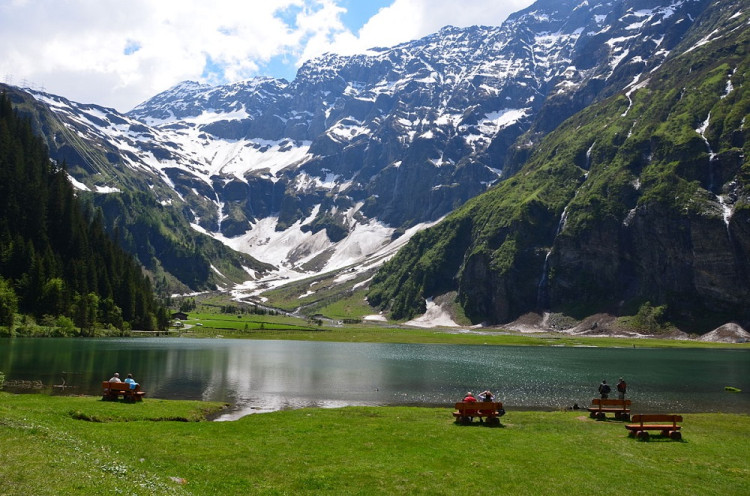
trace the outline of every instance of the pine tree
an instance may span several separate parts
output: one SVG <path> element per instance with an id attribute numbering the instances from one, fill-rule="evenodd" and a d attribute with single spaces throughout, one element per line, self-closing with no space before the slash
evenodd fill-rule
<path id="1" fill-rule="evenodd" d="M 67 164 L 56 165 L 50 160 L 42 140 L 34 135 L 28 121 L 20 119 L 13 110 L 7 97 L 4 93 L 0 98 L 0 275 L 3 279 L 2 294 L 5 321 L 11 321 L 16 310 L 39 317 L 46 315 L 71 317 L 85 334 L 90 334 L 98 323 L 112 325 L 123 330 L 126 322 L 133 326 L 149 329 L 164 325 L 161 308 L 155 300 L 150 282 L 132 256 L 126 253 L 106 234 L 102 212 L 79 202 L 67 177 Z"/>

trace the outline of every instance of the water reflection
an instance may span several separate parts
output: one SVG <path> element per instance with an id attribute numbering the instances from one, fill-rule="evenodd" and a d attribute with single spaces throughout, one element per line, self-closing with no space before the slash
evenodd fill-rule
<path id="1" fill-rule="evenodd" d="M 223 419 L 232 419 L 253 413 L 304 407 L 336 407 L 348 405 L 409 405 L 448 406 L 468 391 L 493 390 L 508 408 L 534 408 L 555 409 L 588 404 L 602 378 L 614 383 L 620 375 L 628 381 L 635 411 L 689 412 L 696 411 L 750 412 L 750 394 L 730 394 L 723 389 L 727 384 L 750 391 L 750 350 L 681 350 L 464 346 L 441 345 L 175 339 L 140 339 L 19 339 L 0 341 L 0 368 L 9 380 L 40 380 L 48 386 L 65 381 L 67 393 L 98 395 L 101 382 L 117 371 L 123 374 L 132 372 L 151 398 L 196 399 L 231 402 L 233 409 Z"/>

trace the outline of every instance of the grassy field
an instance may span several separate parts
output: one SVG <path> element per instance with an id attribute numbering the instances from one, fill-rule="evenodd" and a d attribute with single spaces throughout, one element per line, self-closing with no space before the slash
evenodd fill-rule
<path id="1" fill-rule="evenodd" d="M 590 337 L 572 336 L 561 333 L 548 333 L 528 334 L 496 328 L 462 330 L 439 328 L 421 328 L 401 326 L 397 323 L 376 323 L 368 322 L 340 324 L 329 319 L 308 319 L 280 314 L 258 314 L 239 311 L 241 307 L 226 295 L 213 293 L 197 297 L 197 309 L 189 312 L 183 328 L 171 328 L 171 334 L 189 337 L 222 337 L 227 338 L 351 342 L 460 344 L 523 346 L 570 346 L 708 348 L 750 348 L 750 343 L 735 344 L 706 342 L 691 340 Z M 348 299 L 338 300 L 325 307 L 326 315 L 335 319 L 358 318 L 365 310 L 361 293 L 354 292 L 354 296 Z M 228 305 L 235 306 L 239 310 L 235 313 L 220 313 L 219 308 Z M 244 305 L 245 311 L 252 306 Z"/>
<path id="2" fill-rule="evenodd" d="M 318 327 L 313 323 L 309 323 L 299 318 L 289 317 L 282 315 L 230 314 L 204 312 L 198 313 L 194 312 L 189 314 L 189 319 L 184 322 L 187 326 L 192 326 L 209 328 L 217 330 L 232 331 L 277 330 L 285 331 L 290 330 L 307 331 L 316 329 Z M 193 332 L 201 330 L 193 328 Z"/>
<path id="3" fill-rule="evenodd" d="M 208 314 L 202 319 L 194 320 L 191 313 L 191 319 L 186 322 L 194 327 L 178 332 L 185 337 L 222 337 L 226 338 L 352 342 L 497 345 L 512 346 L 575 346 L 669 348 L 727 348 L 746 349 L 750 348 L 750 343 L 735 344 L 706 342 L 689 340 L 620 338 L 570 336 L 562 334 L 524 334 L 517 332 L 497 330 L 469 332 L 459 332 L 455 330 L 437 329 L 406 328 L 384 325 L 361 324 L 340 326 L 320 325 L 312 323 L 305 325 L 299 320 L 297 325 L 285 323 L 266 323 L 261 325 L 257 316 L 251 315 L 238 319 L 234 316 L 222 317 Z M 194 325 L 201 322 L 201 326 Z"/>
<path id="4" fill-rule="evenodd" d="M 509 410 L 499 428 L 453 424 L 450 408 L 378 407 L 351 407 L 339 409 L 306 409 L 254 415 L 232 422 L 192 422 L 221 408 L 220 404 L 149 399 L 139 404 L 110 403 L 91 397 L 55 397 L 0 393 L 0 495 L 147 494 L 446 494 L 484 492 L 519 494 L 601 493 L 603 487 L 630 495 L 747 495 L 750 490 L 750 415 L 685 414 L 682 441 L 654 438 L 645 443 L 628 437 L 621 421 L 594 422 L 581 412 L 523 412 Z"/>

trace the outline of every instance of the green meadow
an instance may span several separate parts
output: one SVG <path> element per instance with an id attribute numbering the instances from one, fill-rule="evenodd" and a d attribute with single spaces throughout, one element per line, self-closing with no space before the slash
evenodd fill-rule
<path id="1" fill-rule="evenodd" d="M 649 338 L 591 337 L 567 335 L 562 333 L 543 333 L 527 334 L 499 329 L 491 329 L 463 332 L 452 329 L 399 327 L 395 325 L 354 324 L 338 326 L 310 324 L 306 326 L 298 320 L 295 324 L 294 318 L 245 316 L 240 317 L 206 314 L 193 319 L 192 313 L 185 328 L 170 333 L 186 337 L 289 340 L 347 342 L 398 343 L 497 345 L 512 346 L 573 346 L 671 348 L 723 348 L 750 349 L 749 343 L 715 343 L 692 340 L 684 340 Z"/>
<path id="2" fill-rule="evenodd" d="M 104 402 L 97 397 L 66 397 L 0 393 L 0 495 L 132 494 L 139 495 L 181 494 L 210 495 L 243 494 L 447 494 L 468 493 L 530 494 L 621 493 L 631 495 L 747 495 L 750 491 L 750 415 L 685 414 L 682 442 L 653 437 L 647 443 L 628 437 L 622 422 L 593 420 L 580 411 L 537 412 L 508 410 L 500 428 L 455 425 L 449 408 L 387 407 L 350 407 L 338 409 L 305 409 L 253 415 L 231 422 L 206 422 L 225 406 L 217 403 L 148 399 L 136 404 Z"/>

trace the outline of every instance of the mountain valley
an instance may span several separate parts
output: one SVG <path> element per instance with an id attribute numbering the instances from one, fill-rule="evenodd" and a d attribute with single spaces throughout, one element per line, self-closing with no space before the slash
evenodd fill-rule
<path id="1" fill-rule="evenodd" d="M 437 301 L 462 325 L 503 325 L 530 314 L 565 315 L 555 329 L 572 329 L 591 315 L 630 316 L 634 327 L 656 332 L 669 324 L 700 335 L 730 321 L 750 326 L 750 168 L 746 156 L 750 96 L 748 92 L 750 13 L 740 0 L 622 0 L 599 2 L 540 0 L 495 27 L 445 28 L 423 39 L 354 56 L 327 55 L 305 62 L 292 82 L 264 77 L 216 87 L 185 81 L 125 113 L 37 91 L 2 86 L 20 114 L 28 116 L 58 163 L 63 163 L 79 193 L 102 211 L 110 232 L 153 274 L 156 287 L 165 292 L 232 291 L 236 298 L 261 302 L 264 292 L 294 282 L 298 303 L 313 312 L 337 297 L 367 297 L 375 312 L 401 322 L 416 318 Z M 324 278 L 328 291 L 318 293 Z"/>

